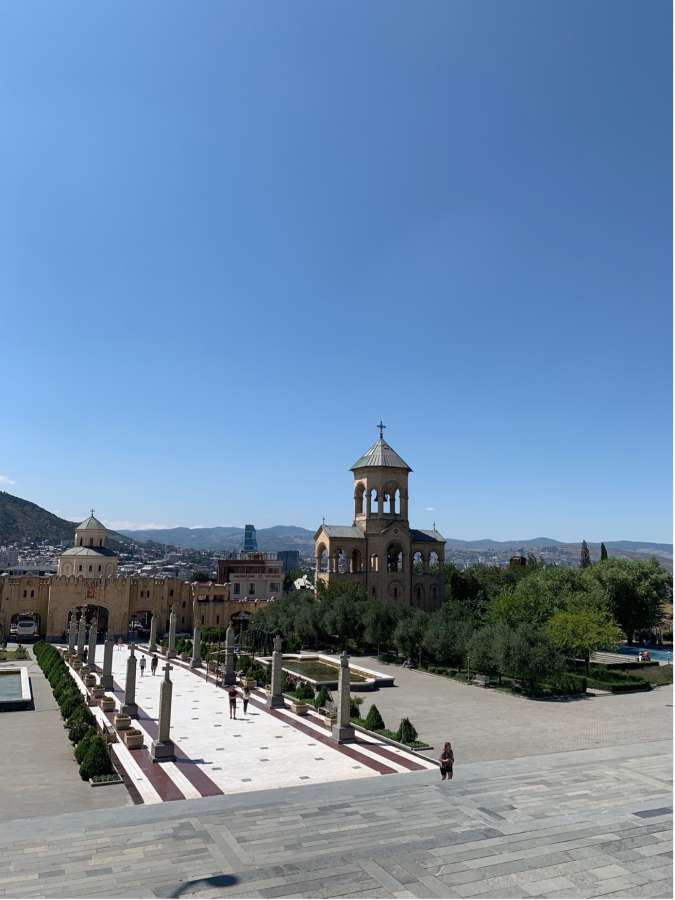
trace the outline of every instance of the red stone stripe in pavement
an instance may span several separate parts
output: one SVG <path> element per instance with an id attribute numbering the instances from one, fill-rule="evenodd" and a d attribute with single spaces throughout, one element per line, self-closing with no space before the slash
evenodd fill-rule
<path id="1" fill-rule="evenodd" d="M 267 707 L 266 703 L 258 700 L 251 696 L 251 704 L 257 708 L 261 709 L 316 740 L 349 757 L 380 774 L 396 774 L 396 770 L 353 749 L 351 744 L 337 744 L 332 738 L 318 733 L 314 730 L 293 719 L 288 719 L 276 710 Z M 188 665 L 178 661 L 174 658 L 170 663 L 189 670 L 206 681 L 205 673 L 192 669 Z"/>
<path id="2" fill-rule="evenodd" d="M 188 757 L 179 745 L 174 742 L 174 748 L 176 756 L 175 763 L 194 788 L 200 792 L 201 796 L 214 796 L 223 794 L 222 789 L 195 763 Z M 142 724 L 144 729 L 153 740 L 158 735 L 158 723 L 139 705 L 137 719 Z M 148 757 L 150 768 L 141 764 L 141 759 L 136 759 L 143 771 L 152 782 L 151 773 L 158 769 L 166 778 L 170 778 L 160 766 L 153 762 L 147 750 L 142 750 Z M 153 781 L 153 785 L 164 801 L 166 799 L 186 799 L 172 780 L 171 783 L 181 796 L 164 796 L 162 790 L 166 793 L 173 793 L 161 782 L 162 791 Z M 124 697 L 124 689 L 113 679 L 113 693 L 123 701 Z M 134 756 L 142 751 L 130 751 Z M 112 723 L 112 714 L 107 715 Z M 96 666 L 97 670 L 101 671 L 100 667 Z"/>
<path id="3" fill-rule="evenodd" d="M 407 758 L 402 757 L 391 751 L 381 744 L 378 744 L 363 740 L 356 736 L 355 744 L 361 745 L 373 752 L 392 762 L 399 764 L 411 771 L 415 771 L 424 770 L 426 767 Z M 319 724 L 323 724 L 322 720 L 318 716 L 308 713 L 306 717 Z"/>

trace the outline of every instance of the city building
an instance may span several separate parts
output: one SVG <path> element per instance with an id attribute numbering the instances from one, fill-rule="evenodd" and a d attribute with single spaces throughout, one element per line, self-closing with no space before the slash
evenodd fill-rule
<path id="1" fill-rule="evenodd" d="M 0 574 L 0 631 L 7 634 L 19 617 L 30 616 L 36 623 L 39 636 L 51 640 L 63 640 L 71 614 L 78 616 L 84 614 L 89 622 L 96 614 L 100 634 L 126 638 L 130 633 L 147 631 L 152 615 L 157 618 L 158 638 L 168 631 L 170 610 L 175 608 L 178 632 L 190 632 L 195 624 L 228 624 L 243 614 L 252 612 L 269 595 L 261 590 L 256 601 L 247 592 L 234 599 L 228 586 L 190 583 L 176 577 L 154 577 L 150 575 L 117 575 L 117 554 L 106 547 L 107 529 L 92 515 L 76 529 L 74 547 L 61 553 L 58 563 L 58 574 L 43 576 L 32 574 Z M 282 563 L 278 562 L 275 585 L 283 580 Z"/>
<path id="2" fill-rule="evenodd" d="M 255 552 L 258 548 L 256 530 L 253 524 L 245 524 L 244 533 L 243 552 Z"/>
<path id="3" fill-rule="evenodd" d="M 230 595 L 233 600 L 244 598 L 267 600 L 276 599 L 283 591 L 284 568 L 283 561 L 279 560 L 276 553 L 254 552 L 230 553 L 226 558 L 218 559 L 218 584 L 230 584 Z"/>
<path id="4" fill-rule="evenodd" d="M 420 530 L 411 528 L 408 519 L 408 477 L 413 470 L 383 438 L 384 425 L 380 424 L 380 437 L 351 467 L 354 479 L 354 517 L 351 525 L 323 525 L 315 532 L 315 579 L 327 585 L 343 582 L 356 583 L 363 587 L 369 596 L 426 610 L 438 608 L 442 604 L 445 539 L 436 529 Z"/>
<path id="5" fill-rule="evenodd" d="M 278 559 L 283 562 L 284 574 L 287 574 L 292 571 L 300 568 L 300 552 L 297 550 L 283 550 L 276 553 Z"/>

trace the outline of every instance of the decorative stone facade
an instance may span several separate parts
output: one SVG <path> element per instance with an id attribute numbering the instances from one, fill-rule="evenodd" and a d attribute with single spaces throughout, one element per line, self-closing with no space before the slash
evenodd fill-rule
<path id="1" fill-rule="evenodd" d="M 351 467 L 354 474 L 354 517 L 352 526 L 322 525 L 315 534 L 316 580 L 327 584 L 342 582 L 356 583 L 364 588 L 369 596 L 426 610 L 438 608 L 442 604 L 445 539 L 436 529 L 427 531 L 410 528 L 408 518 L 408 477 L 412 469 L 383 439 L 381 424 L 379 440 Z"/>

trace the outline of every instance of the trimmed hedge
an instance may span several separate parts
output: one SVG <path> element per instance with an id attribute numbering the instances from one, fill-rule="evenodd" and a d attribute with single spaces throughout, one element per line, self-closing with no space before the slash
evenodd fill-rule
<path id="1" fill-rule="evenodd" d="M 385 728 L 385 724 L 379 711 L 375 704 L 372 704 L 365 719 L 365 727 L 372 731 L 377 731 Z"/>
<path id="2" fill-rule="evenodd" d="M 104 740 L 95 730 L 95 719 L 88 707 L 62 656 L 52 645 L 40 641 L 34 645 L 35 656 L 52 689 L 54 697 L 59 707 L 67 728 L 69 738 L 75 745 L 75 757 L 80 766 L 80 774 L 84 781 L 96 775 L 107 775 L 113 771 Z"/>

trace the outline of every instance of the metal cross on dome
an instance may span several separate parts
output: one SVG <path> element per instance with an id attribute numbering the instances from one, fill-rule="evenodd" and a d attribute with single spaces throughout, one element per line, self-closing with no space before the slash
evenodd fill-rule
<path id="1" fill-rule="evenodd" d="M 383 424 L 382 419 L 379 424 L 377 426 L 380 432 L 380 440 L 383 440 L 383 431 L 387 426 Z"/>

